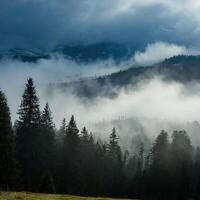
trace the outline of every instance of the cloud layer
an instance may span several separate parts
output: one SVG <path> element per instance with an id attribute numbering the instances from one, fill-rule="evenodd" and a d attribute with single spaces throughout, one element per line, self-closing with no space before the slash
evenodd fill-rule
<path id="1" fill-rule="evenodd" d="M 157 41 L 164 41 L 170 43 L 176 43 L 179 45 L 189 47 L 198 47 L 200 43 L 199 35 L 200 31 L 200 2 L 197 0 L 170 0 L 166 1 L 160 0 L 145 0 L 141 1 L 133 0 L 79 0 L 75 1 L 71 0 L 15 0 L 11 1 L 5 0 L 0 0 L 0 11 L 1 15 L 0 20 L 0 48 L 18 47 L 45 48 L 51 47 L 57 44 L 68 43 L 75 43 L 80 42 L 85 43 L 96 42 L 104 40 L 109 40 L 124 43 L 135 46 L 138 50 L 143 48 L 149 43 L 153 43 Z"/>
<path id="2" fill-rule="evenodd" d="M 78 70 L 84 76 L 89 71 L 90 75 L 99 74 L 106 74 L 118 70 L 118 67 L 111 61 L 80 65 L 70 61 L 59 58 L 58 60 L 54 59 L 47 61 L 43 60 L 38 64 L 31 64 L 9 61 L 0 62 L 0 84 L 1 88 L 7 95 L 9 104 L 12 112 L 13 120 L 17 118 L 16 112 L 20 102 L 26 80 L 29 77 L 33 77 L 38 91 L 42 106 L 48 101 L 52 109 L 57 126 L 64 116 L 68 118 L 74 113 L 81 124 L 106 120 L 116 119 L 121 116 L 128 117 L 141 117 L 167 119 L 177 121 L 187 121 L 200 120 L 199 112 L 200 108 L 199 100 L 200 102 L 200 86 L 197 82 L 187 86 L 174 82 L 166 84 L 158 77 L 147 82 L 142 80 L 137 89 L 123 90 L 125 89 L 118 90 L 118 95 L 115 99 L 103 98 L 105 97 L 98 98 L 94 101 L 84 102 L 69 91 L 63 93 L 56 89 L 51 95 L 47 95 L 46 87 L 49 83 L 53 83 L 71 80 L 74 78 L 80 77 L 80 74 L 76 75 Z M 117 88 L 109 88 L 114 90 Z"/>
<path id="3" fill-rule="evenodd" d="M 174 44 L 170 44 L 162 42 L 157 42 L 152 44 L 147 45 L 144 52 L 136 52 L 133 58 L 133 63 L 134 61 L 136 65 L 146 66 L 147 65 L 149 66 L 156 63 L 163 61 L 164 59 L 172 57 L 172 56 L 194 54 L 192 53 L 195 53 L 188 50 L 183 46 L 179 46 Z"/>

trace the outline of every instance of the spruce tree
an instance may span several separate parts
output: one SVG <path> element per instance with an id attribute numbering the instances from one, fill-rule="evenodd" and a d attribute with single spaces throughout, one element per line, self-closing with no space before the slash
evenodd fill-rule
<path id="1" fill-rule="evenodd" d="M 66 153 L 67 153 L 69 157 L 73 157 L 78 153 L 79 143 L 80 145 L 79 131 L 77 127 L 76 122 L 74 118 L 74 116 L 72 116 L 68 125 L 67 125 L 64 141 L 64 148 L 66 148 Z"/>
<path id="2" fill-rule="evenodd" d="M 119 144 L 118 146 L 118 141 L 119 139 L 116 134 L 116 130 L 117 129 L 113 128 L 111 134 L 110 133 L 110 138 L 108 146 L 108 151 L 112 154 L 114 154 L 112 155 L 118 157 L 120 156 L 121 158 L 121 152 Z"/>
<path id="3" fill-rule="evenodd" d="M 160 167 L 161 165 L 165 165 L 166 157 L 168 152 L 167 152 L 169 145 L 168 137 L 168 133 L 163 130 L 162 130 L 160 134 L 157 137 L 153 146 L 151 153 L 151 166 L 157 168 L 155 167 Z"/>
<path id="4" fill-rule="evenodd" d="M 108 146 L 108 163 L 107 161 L 108 166 L 108 170 L 109 174 L 108 176 L 110 180 L 107 182 L 110 182 L 108 186 L 108 195 L 110 195 L 112 193 L 116 194 L 114 195 L 118 195 L 122 192 L 121 183 L 122 185 L 123 173 L 122 158 L 122 154 L 120 146 L 118 143 L 119 138 L 117 137 L 116 130 L 117 129 L 113 128 L 111 134 L 110 133 L 110 138 Z"/>
<path id="5" fill-rule="evenodd" d="M 162 130 L 160 134 L 157 137 L 152 148 L 151 153 L 149 159 L 149 173 L 148 180 L 146 180 L 149 184 L 147 185 L 146 192 L 151 198 L 160 199 L 167 199 L 169 198 L 167 190 L 169 187 L 169 185 L 167 189 L 168 182 L 170 177 L 169 170 L 169 162 L 168 164 L 169 158 L 168 160 L 169 152 L 169 148 L 168 133 L 163 130 Z M 162 175 L 165 174 L 165 176 Z"/>
<path id="6" fill-rule="evenodd" d="M 46 158 L 50 156 L 52 156 L 53 150 L 54 152 L 55 144 L 55 126 L 53 122 L 51 111 L 48 104 L 47 102 L 41 116 L 41 134 L 42 142 L 43 148 L 44 152 L 42 152 L 46 154 Z"/>
<path id="7" fill-rule="evenodd" d="M 22 177 L 25 190 L 37 191 L 40 178 L 41 160 L 40 142 L 41 138 L 40 127 L 40 119 L 39 100 L 36 94 L 36 90 L 32 78 L 29 78 L 25 87 L 24 93 L 23 94 L 21 103 L 19 107 L 18 113 L 19 117 L 16 124 L 16 133 L 17 155 L 22 173 Z"/>
<path id="8" fill-rule="evenodd" d="M 40 122 L 40 115 L 39 104 L 39 100 L 36 94 L 36 91 L 33 80 L 32 78 L 29 78 L 25 87 L 24 93 L 23 94 L 21 103 L 18 111 L 19 119 L 17 122 L 18 129 L 19 128 L 33 128 L 38 127 L 38 125 Z"/>
<path id="9" fill-rule="evenodd" d="M 192 167 L 192 147 L 190 138 L 186 132 L 187 131 L 174 131 L 172 135 L 172 140 L 170 152 L 171 158 L 171 163 L 170 161 L 171 167 L 170 166 L 171 171 L 172 183 L 171 182 L 172 188 L 172 192 L 175 198 L 178 199 L 188 199 L 191 187 Z"/>
<path id="10" fill-rule="evenodd" d="M 87 130 L 86 127 L 84 127 L 81 132 L 81 138 L 83 143 L 86 144 L 89 142 L 89 135 Z"/>
<path id="11" fill-rule="evenodd" d="M 7 100 L 3 92 L 1 90 L 0 92 L 0 189 L 3 190 L 16 189 L 17 173 L 16 167 L 15 148 L 14 140 L 15 140 L 12 128 L 10 114 L 9 108 L 7 104 Z"/>
<path id="12" fill-rule="evenodd" d="M 57 134 L 57 140 L 56 138 L 58 146 L 61 147 L 63 144 L 66 131 L 66 125 L 67 127 L 66 123 L 66 119 L 64 118 L 62 122 L 59 130 Z"/>
<path id="13" fill-rule="evenodd" d="M 62 149 L 64 167 L 63 170 L 62 177 L 65 177 L 64 188 L 63 188 L 65 192 L 68 192 L 73 193 L 77 191 L 79 191 L 79 183 L 80 183 L 78 179 L 79 167 L 79 161 L 80 157 L 79 156 L 80 148 L 80 144 L 79 131 L 77 127 L 76 122 L 74 118 L 74 116 L 72 116 L 67 126 L 65 135 L 64 139 L 63 150 Z"/>
<path id="14" fill-rule="evenodd" d="M 80 138 L 81 140 L 80 155 L 79 164 L 80 190 L 81 194 L 88 195 L 92 195 L 93 193 L 97 188 L 94 180 L 97 178 L 97 174 L 95 172 L 96 166 L 96 160 L 95 155 L 96 157 L 96 152 L 95 145 L 92 133 L 88 134 L 88 130 L 84 127 L 81 132 Z"/>
<path id="15" fill-rule="evenodd" d="M 193 175 L 193 187 L 194 199 L 198 199 L 198 198 L 200 195 L 200 148 L 198 147 L 197 147 L 195 152 L 194 159 Z"/>
<path id="16" fill-rule="evenodd" d="M 44 172 L 42 173 L 46 174 L 48 170 L 48 174 L 51 174 L 53 180 L 54 163 L 53 165 L 55 159 L 54 155 L 55 151 L 55 128 L 52 117 L 50 108 L 49 107 L 48 103 L 47 102 L 42 113 L 41 118 L 41 142 L 40 140 L 41 146 L 41 153 L 42 163 L 44 170 Z"/>
<path id="17" fill-rule="evenodd" d="M 56 147 L 55 156 L 55 179 L 56 191 L 60 193 L 64 193 L 66 188 L 65 186 L 66 178 L 65 180 L 66 174 L 66 168 L 65 170 L 66 162 L 66 153 L 64 147 L 64 140 L 66 132 L 66 120 L 65 117 L 62 121 L 60 128 L 56 134 Z"/>

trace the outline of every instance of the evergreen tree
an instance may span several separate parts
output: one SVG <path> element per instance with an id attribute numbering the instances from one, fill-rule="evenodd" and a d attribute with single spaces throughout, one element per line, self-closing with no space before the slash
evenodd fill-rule
<path id="1" fill-rule="evenodd" d="M 143 166 L 144 168 L 143 164 L 144 166 L 144 145 L 142 141 L 139 145 L 139 149 L 138 162 L 138 170 L 137 171 L 139 172 L 137 172 L 139 176 L 141 176 L 143 171 Z"/>
<path id="2" fill-rule="evenodd" d="M 195 152 L 194 159 L 193 177 L 193 188 L 192 186 L 193 191 L 193 195 L 194 199 L 199 199 L 200 195 L 200 148 L 198 147 L 197 147 Z"/>
<path id="3" fill-rule="evenodd" d="M 7 100 L 3 92 L 1 90 L 0 92 L 0 189 L 3 190 L 16 189 L 17 179 L 17 174 L 16 161 L 15 154 L 14 135 L 12 129 L 10 114 L 10 112 L 7 104 Z"/>
<path id="4" fill-rule="evenodd" d="M 52 177 L 54 173 L 54 165 L 53 165 L 55 158 L 54 156 L 55 152 L 55 127 L 52 118 L 50 109 L 48 104 L 47 102 L 41 116 L 41 142 L 40 140 L 41 146 L 41 162 L 43 166 L 42 166 L 44 169 L 44 175 L 48 170 L 48 174 L 50 174 L 50 172 Z"/>
<path id="5" fill-rule="evenodd" d="M 87 130 L 86 127 L 84 127 L 81 132 L 81 138 L 83 142 L 83 143 L 87 144 L 89 141 L 89 135 Z"/>
<path id="6" fill-rule="evenodd" d="M 52 119 L 51 111 L 48 104 L 47 102 L 41 116 L 41 126 L 42 130 L 41 137 L 42 140 L 40 144 L 44 146 L 42 147 L 46 158 L 48 161 L 52 157 L 55 146 L 55 126 Z"/>
<path id="7" fill-rule="evenodd" d="M 78 129 L 75 121 L 74 116 L 72 116 L 68 125 L 67 125 L 64 141 L 64 148 L 66 148 L 66 154 L 67 152 L 68 156 L 73 157 L 78 153 L 78 149 L 80 142 L 79 133 L 78 135 L 79 131 Z"/>
<path id="8" fill-rule="evenodd" d="M 160 134 L 157 137 L 153 146 L 151 153 L 151 163 L 152 167 L 156 167 L 162 165 L 166 164 L 165 163 L 163 159 L 166 159 L 168 147 L 169 147 L 168 134 L 168 133 L 163 130 L 162 130 Z"/>
<path id="9" fill-rule="evenodd" d="M 66 131 L 66 125 L 67 127 L 66 123 L 66 119 L 64 118 L 62 122 L 59 130 L 57 136 L 57 143 L 60 148 L 63 144 Z"/>
<path id="10" fill-rule="evenodd" d="M 96 152 L 95 145 L 92 133 L 88 134 L 88 130 L 84 127 L 81 132 L 80 138 L 81 140 L 80 154 L 79 165 L 80 177 L 79 175 L 80 181 L 80 185 L 81 191 L 80 189 L 81 194 L 86 195 L 94 195 L 97 188 L 98 187 L 95 180 L 97 177 L 98 176 L 95 171 L 96 167 Z"/>
<path id="11" fill-rule="evenodd" d="M 110 177 L 108 189 L 108 195 L 111 193 L 115 193 L 113 194 L 118 195 L 122 192 L 121 184 L 122 185 L 123 174 L 122 157 L 121 149 L 118 143 L 119 138 L 117 137 L 115 128 L 113 128 L 111 133 L 110 136 L 108 147 L 108 159 L 107 164 L 109 165 L 108 170 L 109 174 L 108 177 Z"/>
<path id="12" fill-rule="evenodd" d="M 56 139 L 55 158 L 55 183 L 57 192 L 62 193 L 64 193 L 65 183 L 65 177 L 66 169 L 65 171 L 66 159 L 65 161 L 66 157 L 64 147 L 64 139 L 66 132 L 66 119 L 64 118 L 61 124 L 61 126 L 56 135 Z M 62 174 L 63 173 L 65 174 Z"/>
<path id="13" fill-rule="evenodd" d="M 150 162 L 149 174 L 147 182 L 150 184 L 148 185 L 147 186 L 146 190 L 148 196 L 154 199 L 169 199 L 168 187 L 169 177 L 169 166 L 168 161 L 169 161 L 168 157 L 169 153 L 169 148 L 168 133 L 163 130 L 162 130 L 160 134 L 158 135 L 152 148 L 150 157 L 148 162 Z"/>
<path id="14" fill-rule="evenodd" d="M 18 110 L 19 118 L 16 124 L 16 134 L 17 154 L 22 173 L 23 182 L 25 190 L 37 191 L 40 180 L 41 173 L 40 169 L 41 161 L 40 140 L 41 142 L 40 123 L 40 119 L 39 100 L 36 94 L 36 90 L 34 86 L 33 79 L 29 78 L 25 87 L 24 93 L 23 94 L 21 103 Z"/>
<path id="15" fill-rule="evenodd" d="M 24 93 L 23 94 L 21 103 L 18 111 L 19 119 L 17 122 L 18 129 L 19 128 L 33 128 L 38 127 L 38 125 L 40 122 L 40 115 L 39 104 L 39 100 L 36 94 L 36 91 L 33 80 L 32 78 L 29 78 L 25 87 Z"/>
<path id="16" fill-rule="evenodd" d="M 79 131 L 76 125 L 76 123 L 74 117 L 75 116 L 72 116 L 68 125 L 67 126 L 65 135 L 64 140 L 63 151 L 63 168 L 64 166 L 63 170 L 60 170 L 63 172 L 61 180 L 63 177 L 65 180 L 66 181 L 61 181 L 64 183 L 63 188 L 64 192 L 74 193 L 75 192 L 80 190 L 78 176 L 79 178 L 78 172 L 79 174 L 79 161 L 80 157 L 79 156 L 80 148 L 80 144 Z"/>
<path id="17" fill-rule="evenodd" d="M 191 141 L 189 137 L 186 132 L 187 131 L 174 131 L 172 135 L 172 140 L 170 152 L 171 158 L 171 163 L 170 161 L 171 167 L 170 166 L 171 171 L 172 183 L 171 182 L 172 188 L 172 192 L 174 200 L 175 199 L 188 199 L 191 189 L 192 168 L 192 148 Z"/>

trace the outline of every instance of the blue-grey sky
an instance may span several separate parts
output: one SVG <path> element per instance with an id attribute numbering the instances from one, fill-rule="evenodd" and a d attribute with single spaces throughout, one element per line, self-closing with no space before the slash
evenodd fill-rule
<path id="1" fill-rule="evenodd" d="M 161 41 L 169 43 L 173 43 L 191 48 L 197 48 L 200 43 L 200 1 L 198 0 L 118 0 L 29 0 L 0 0 L 0 48 L 22 47 L 33 48 L 50 48 L 58 44 L 80 43 L 92 43 L 106 40 L 116 42 L 134 45 L 139 47 L 143 47 L 150 43 Z"/>

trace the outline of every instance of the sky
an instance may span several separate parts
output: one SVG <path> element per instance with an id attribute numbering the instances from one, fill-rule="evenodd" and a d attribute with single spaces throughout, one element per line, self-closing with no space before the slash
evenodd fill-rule
<path id="1" fill-rule="evenodd" d="M 37 48 L 41 48 L 45 49 L 52 48 L 56 45 L 61 44 L 94 43 L 104 41 L 111 41 L 135 46 L 136 48 L 141 49 L 152 43 L 160 41 L 174 44 L 188 48 L 198 49 L 200 42 L 200 11 L 200 1 L 196 0 L 144 0 L 140 1 L 136 0 L 71 0 L 1 0 L 0 3 L 0 49 L 5 49 L 14 47 Z"/>
<path id="2" fill-rule="evenodd" d="M 0 50 L 3 50 L 17 47 L 24 48 L 51 50 L 57 45 L 91 44 L 108 41 L 124 44 L 135 48 L 135 53 L 130 59 L 118 64 L 112 59 L 98 61 L 90 63 L 78 63 L 74 60 L 69 60 L 64 58 L 60 55 L 52 56 L 49 60 L 42 59 L 35 63 L 26 63 L 14 60 L 0 60 L 0 88 L 7 96 L 13 123 L 18 117 L 17 112 L 21 99 L 27 78 L 31 77 L 34 79 L 42 109 L 47 101 L 48 101 L 52 111 L 53 117 L 57 127 L 59 127 L 60 123 L 65 116 L 68 120 L 73 113 L 80 125 L 88 124 L 105 120 L 112 120 L 122 116 L 129 118 L 142 118 L 167 120 L 171 120 L 177 122 L 200 121 L 199 111 L 200 109 L 200 83 L 195 83 L 188 85 L 184 85 L 174 82 L 168 84 L 162 81 L 161 77 L 155 77 L 147 83 L 142 80 L 137 90 L 130 87 L 128 91 L 123 88 L 118 92 L 118 96 L 114 99 L 110 99 L 105 97 L 99 98 L 92 102 L 87 103 L 83 102 L 71 91 L 64 93 L 55 90 L 50 99 L 46 92 L 46 87 L 50 83 L 55 83 L 74 80 L 81 77 L 90 77 L 109 74 L 135 65 L 140 66 L 148 66 L 173 56 L 182 54 L 187 55 L 195 55 L 200 54 L 200 0 L 92 0 L 0 0 Z M 160 125 L 157 129 L 152 128 L 152 132 L 156 133 L 161 129 Z M 145 126 L 148 131 L 152 125 L 148 122 Z M 115 90 L 118 88 L 110 88 Z"/>

